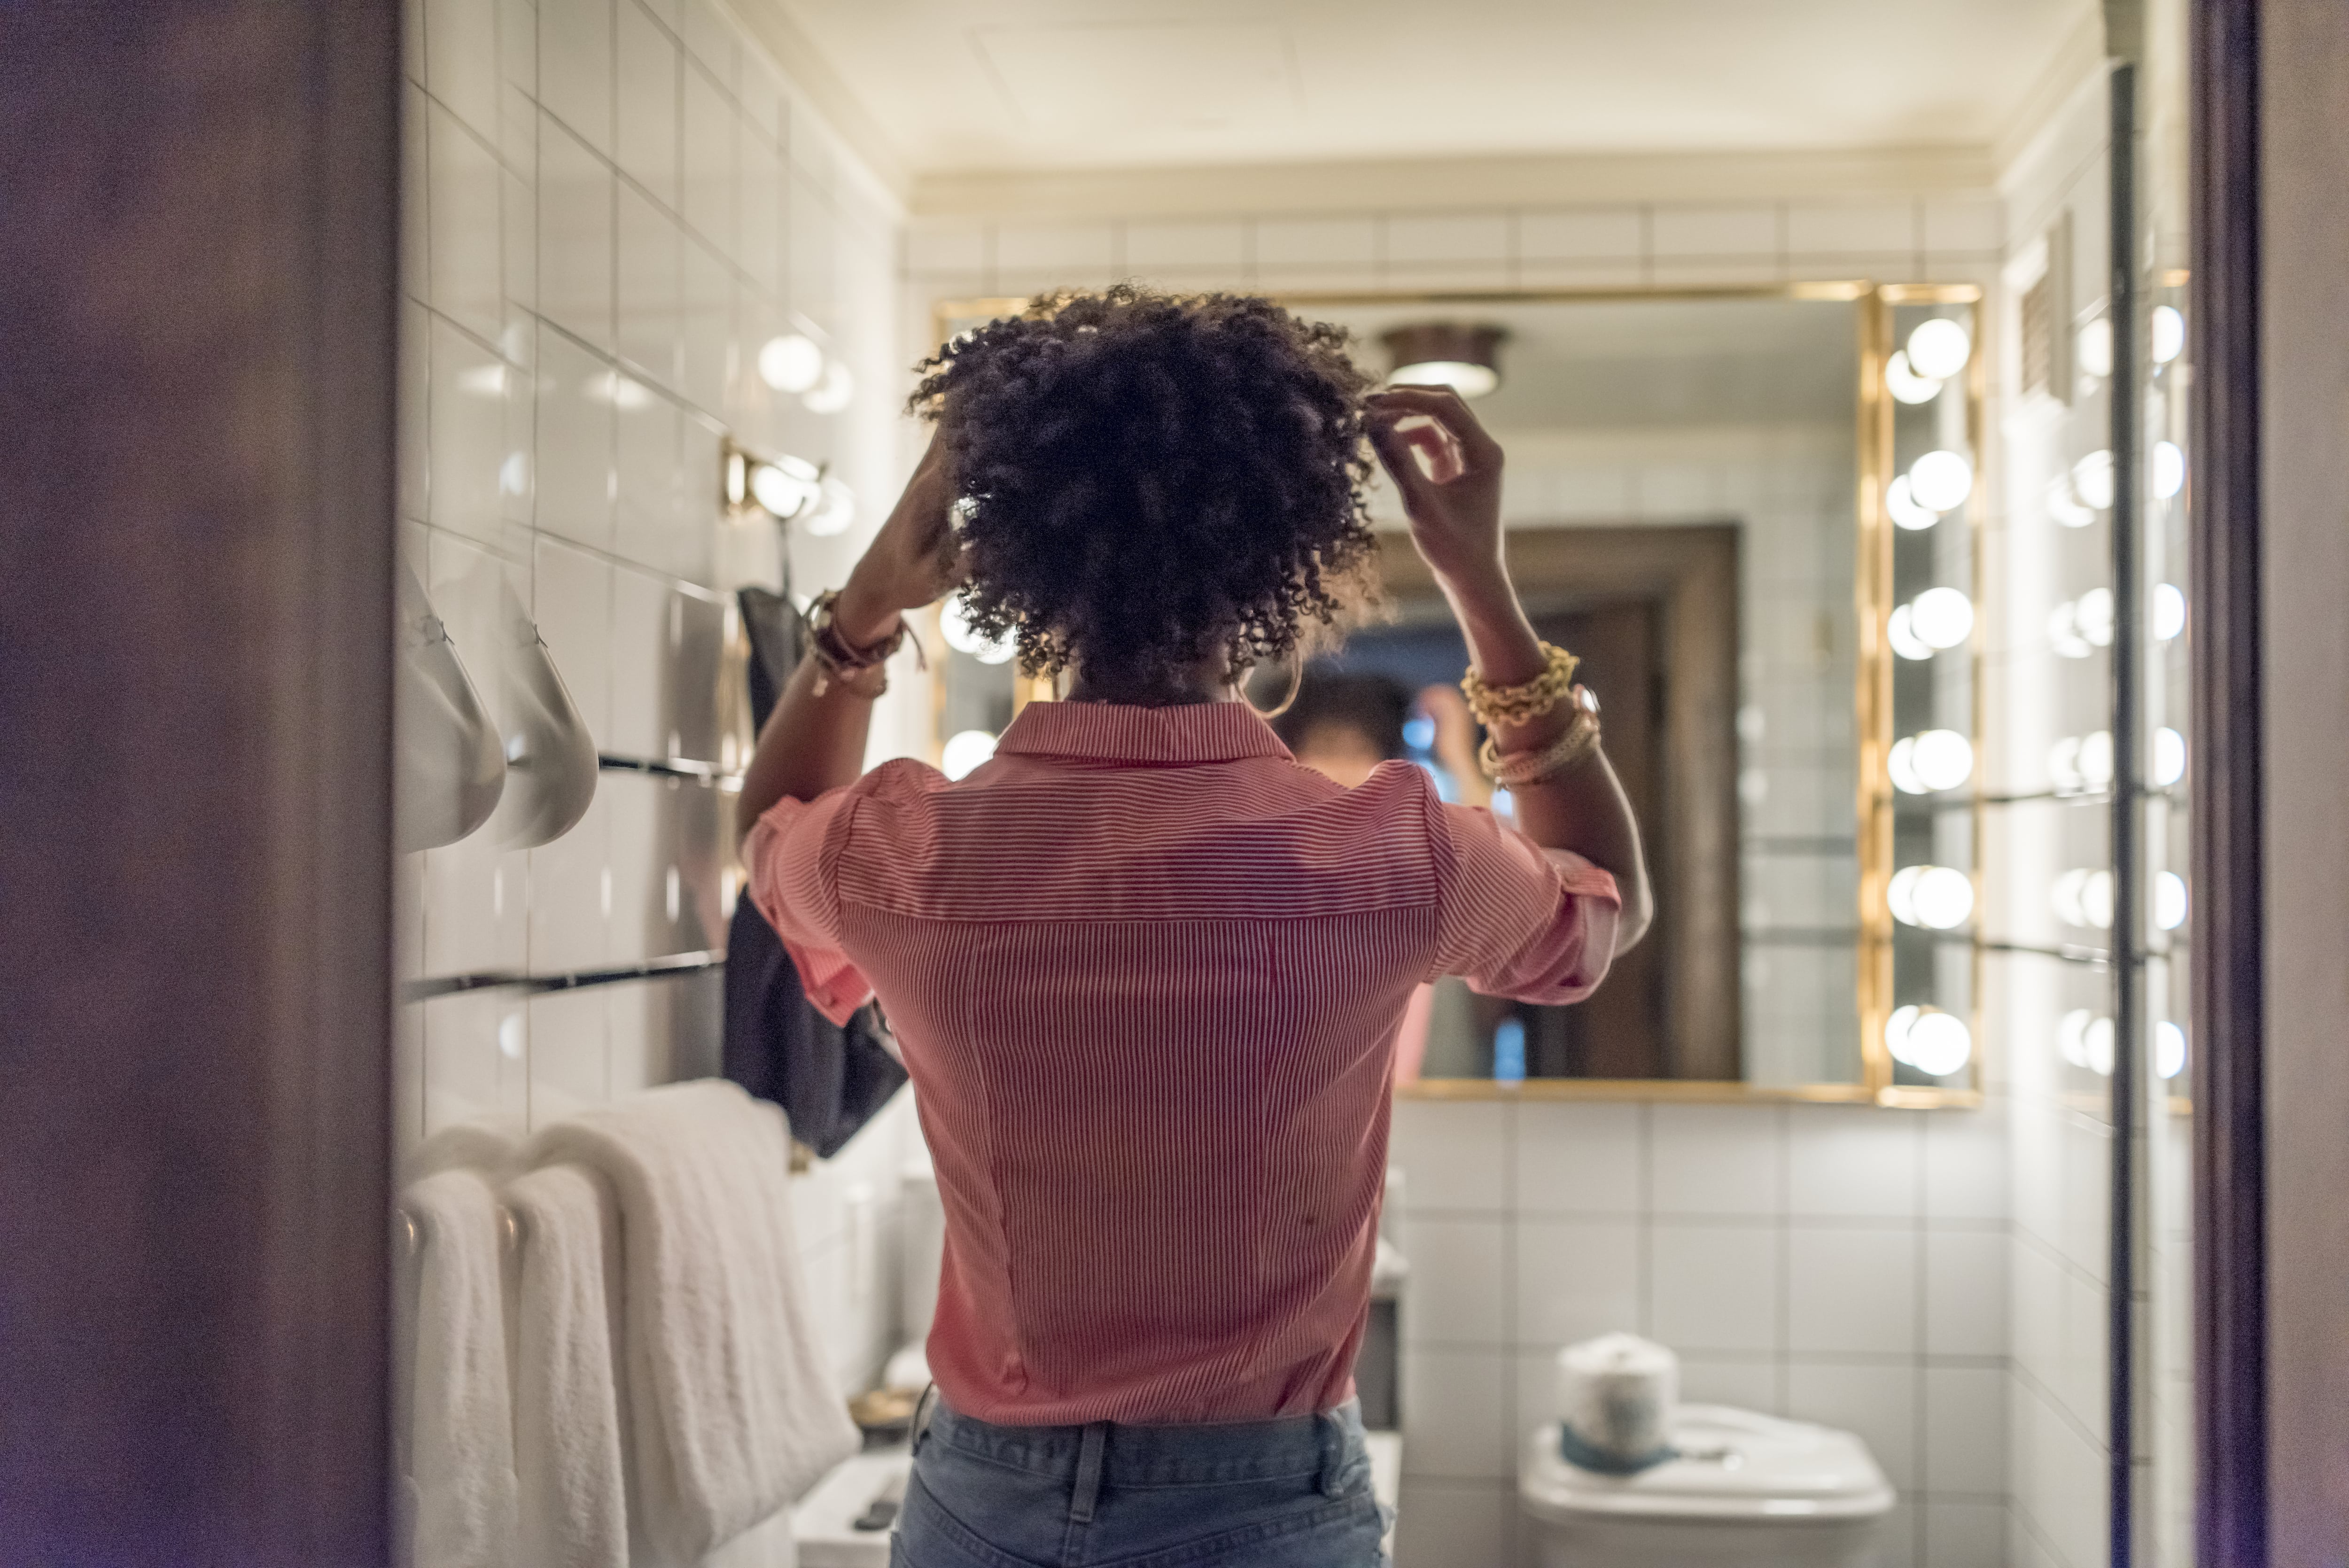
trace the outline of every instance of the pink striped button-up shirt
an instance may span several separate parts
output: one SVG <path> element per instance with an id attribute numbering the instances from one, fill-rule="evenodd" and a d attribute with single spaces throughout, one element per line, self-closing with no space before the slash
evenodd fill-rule
<path id="1" fill-rule="evenodd" d="M 1169 708 L 1039 702 L 1013 720 L 991 761 L 957 783 L 917 761 L 896 760 L 812 801 L 782 800 L 757 823 L 746 845 L 750 892 L 795 957 L 812 999 L 836 1020 L 877 994 L 903 1047 L 945 1204 L 947 1241 L 929 1362 L 941 1391 L 958 1411 L 999 1424 L 1234 1421 L 1310 1412 L 1343 1402 L 1365 1322 L 1389 1130 L 1391 1055 L 1413 989 L 1435 975 L 1464 975 L 1484 992 L 1550 1004 L 1580 1000 L 1601 980 L 1612 952 L 1619 904 L 1612 877 L 1574 855 L 1541 850 L 1482 810 L 1443 804 L 1422 769 L 1391 762 L 1350 791 L 1297 764 L 1266 724 L 1238 703 Z"/>

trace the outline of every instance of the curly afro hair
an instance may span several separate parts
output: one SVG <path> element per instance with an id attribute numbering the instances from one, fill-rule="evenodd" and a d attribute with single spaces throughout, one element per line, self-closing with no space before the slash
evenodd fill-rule
<path id="1" fill-rule="evenodd" d="M 963 593 L 972 629 L 989 639 L 1016 639 L 1021 667 L 1033 676 L 1078 665 L 1097 693 L 1141 704 L 1175 700 L 1215 659 L 1233 679 L 1257 663 L 1284 658 L 1362 599 L 1374 542 L 1363 510 L 1371 461 L 1363 440 L 1363 397 L 1374 383 L 1347 355 L 1344 327 L 1304 322 L 1264 297 L 1216 294 L 1176 295 L 1123 284 L 1102 292 L 1039 294 L 1021 315 L 979 326 L 922 364 L 911 411 L 936 421 L 954 482 L 968 580 Z"/>

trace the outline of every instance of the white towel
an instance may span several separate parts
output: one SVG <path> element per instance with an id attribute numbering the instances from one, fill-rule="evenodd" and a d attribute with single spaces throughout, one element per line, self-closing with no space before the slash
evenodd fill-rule
<path id="1" fill-rule="evenodd" d="M 440 1171 L 409 1186 L 400 1205 L 418 1229 L 409 1459 L 414 1565 L 418 1568 L 508 1568 L 514 1559 L 515 1490 L 506 1332 L 502 1295 L 501 1216 L 492 1188 L 480 1171 L 462 1168 Z"/>
<path id="2" fill-rule="evenodd" d="M 524 1568 L 628 1568 L 628 1548 L 614 1330 L 619 1323 L 618 1212 L 601 1179 L 576 1164 L 555 1164 L 515 1178 L 504 1193 L 520 1226 L 518 1340 L 514 1402 L 514 1461 L 518 1485 L 520 1546 L 517 1560 Z"/>
<path id="3" fill-rule="evenodd" d="M 533 1162 L 578 1161 L 609 1179 L 620 1206 L 626 1284 L 624 1352 L 633 1479 L 631 1532 L 655 1564 L 690 1564 L 782 1510 L 828 1469 L 854 1451 L 859 1440 L 816 1335 L 800 1274 L 788 1186 L 790 1140 L 781 1110 L 719 1079 L 659 1087 L 548 1128 L 533 1145 Z"/>

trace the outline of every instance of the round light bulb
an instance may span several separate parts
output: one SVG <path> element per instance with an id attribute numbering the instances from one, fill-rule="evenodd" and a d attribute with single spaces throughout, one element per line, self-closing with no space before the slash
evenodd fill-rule
<path id="1" fill-rule="evenodd" d="M 2115 632 L 2115 611 L 2113 595 L 2108 588 L 2097 587 L 2084 593 L 2075 603 L 2074 620 L 2079 634 L 2093 646 L 2103 647 L 2112 645 Z"/>
<path id="2" fill-rule="evenodd" d="M 1915 885 L 1913 903 L 1918 923 L 1932 930 L 1953 930 L 1964 925 L 1973 912 L 1974 893 L 1971 877 L 1955 868 L 1935 866 L 1924 868 Z"/>
<path id="3" fill-rule="evenodd" d="M 2186 349 L 2187 331 L 2185 318 L 2176 307 L 2164 304 L 2154 307 L 2150 314 L 2150 346 L 2152 358 L 2157 365 L 2166 365 L 2175 360 Z"/>
<path id="4" fill-rule="evenodd" d="M 788 520 L 796 516 L 819 496 L 820 487 L 812 474 L 802 477 L 779 462 L 753 464 L 750 475 L 750 491 L 759 505 L 779 519 Z"/>
<path id="5" fill-rule="evenodd" d="M 1886 902 L 1889 913 L 1900 923 L 1913 926 L 1920 923 L 1915 902 L 1916 887 L 1926 867 L 1911 866 L 1898 870 L 1888 881 L 1886 891 Z"/>
<path id="6" fill-rule="evenodd" d="M 2155 1024 L 2153 1047 L 2154 1067 L 2158 1077 L 2164 1079 L 2176 1078 L 2185 1068 L 2187 1058 L 2187 1036 L 2176 1022 L 2162 1020 Z"/>
<path id="7" fill-rule="evenodd" d="M 2187 623 L 2187 603 L 2183 592 L 2172 583 L 2161 583 L 2156 584 L 2151 593 L 2152 622 L 2155 637 L 2163 642 L 2173 640 L 2184 632 Z"/>
<path id="8" fill-rule="evenodd" d="M 2115 902 L 2113 875 L 2108 870 L 2095 870 L 2088 872 L 2081 886 L 2080 903 L 2085 924 L 2100 929 L 2109 929 L 2113 920 Z"/>
<path id="9" fill-rule="evenodd" d="M 2100 316 L 2080 326 L 2075 336 L 2076 362 L 2079 369 L 2086 376 L 2101 379 L 2110 375 L 2113 367 L 2113 337 L 2111 321 L 2106 317 Z"/>
<path id="10" fill-rule="evenodd" d="M 803 526 L 811 535 L 828 537 L 844 532 L 854 524 L 856 513 L 854 495 L 841 480 L 826 478 L 820 482 L 815 508 L 803 519 Z"/>
<path id="11" fill-rule="evenodd" d="M 2047 762 L 2050 780 L 2059 792 L 2079 791 L 2086 786 L 2079 763 L 2081 741 L 2076 736 L 2057 738 L 2049 748 Z"/>
<path id="12" fill-rule="evenodd" d="M 2084 787 L 2092 790 L 2103 790 L 2110 788 L 2114 779 L 2114 751 L 2111 733 L 2106 730 L 2099 730 L 2082 737 L 2077 754 L 2077 769 Z"/>
<path id="13" fill-rule="evenodd" d="M 1939 379 L 1919 375 L 1912 366 L 1905 351 L 1895 351 L 1886 363 L 1884 373 L 1886 388 L 1895 399 L 1902 404 L 1915 406 L 1930 402 L 1940 393 L 1943 383 Z"/>
<path id="14" fill-rule="evenodd" d="M 2176 785 L 2185 777 L 2188 762 L 2188 751 L 2185 738 L 2179 731 L 2170 727 L 2160 727 L 2154 734 L 2152 745 L 2152 779 L 2157 786 L 2165 788 Z"/>
<path id="15" fill-rule="evenodd" d="M 1909 364 L 1919 376 L 1944 381 L 1964 368 L 1971 353 L 1971 338 L 1962 325 L 1948 318 L 1936 318 L 1922 323 L 1910 334 L 1906 349 Z"/>
<path id="16" fill-rule="evenodd" d="M 2163 931 L 2175 931 L 2186 923 L 2189 912 L 2189 888 L 2185 879 L 2174 872 L 2163 871 L 2156 875 L 2153 890 L 2153 913 L 2156 925 Z"/>
<path id="17" fill-rule="evenodd" d="M 1898 656 L 1910 660 L 1926 660 L 1932 658 L 1935 649 L 1920 639 L 1913 628 L 1913 614 L 1911 605 L 1903 604 L 1894 607 L 1888 617 L 1887 640 Z"/>
<path id="18" fill-rule="evenodd" d="M 1903 475 L 1895 478 L 1888 487 L 1886 496 L 1886 513 L 1897 526 L 1909 531 L 1920 531 L 1933 527 L 1940 521 L 1941 513 L 1920 504 L 1915 499 L 1910 476 Z"/>
<path id="19" fill-rule="evenodd" d="M 1972 490 L 1973 467 L 1962 454 L 1946 449 L 1935 449 L 1920 456 L 1908 472 L 1910 494 L 1919 505 L 1943 513 L 1963 504 Z"/>
<path id="20" fill-rule="evenodd" d="M 2085 927 L 2090 923 L 2085 906 L 2084 895 L 2085 885 L 2092 873 L 2085 868 L 2075 868 L 2061 874 L 2050 887 L 2050 904 L 2056 916 L 2066 924 Z"/>
<path id="21" fill-rule="evenodd" d="M 947 600 L 940 612 L 940 633 L 950 648 L 990 665 L 1005 663 L 1016 654 L 1016 643 L 1009 640 L 992 642 L 980 635 L 971 625 L 968 607 L 963 599 L 958 596 Z"/>
<path id="22" fill-rule="evenodd" d="M 2092 525 L 2095 520 L 2095 511 L 2085 504 L 2076 494 L 2070 475 L 2066 473 L 2054 476 L 2045 487 L 2045 505 L 2050 517 L 2059 524 L 2068 528 L 2083 528 Z"/>
<path id="23" fill-rule="evenodd" d="M 2066 1012 L 2059 1021 L 2056 1033 L 2058 1053 L 2067 1064 L 2085 1069 L 2090 1066 L 2085 1035 L 2096 1016 L 2087 1008 L 2076 1008 Z"/>
<path id="24" fill-rule="evenodd" d="M 801 394 L 814 387 L 823 373 L 824 356 L 821 348 L 811 339 L 796 333 L 771 337 L 759 350 L 757 366 L 761 379 L 774 390 L 788 394 Z"/>
<path id="25" fill-rule="evenodd" d="M 2158 499 L 2167 500 L 2176 497 L 2184 488 L 2187 476 L 2187 463 L 2183 449 L 2175 441 L 2162 440 L 2156 443 L 2151 459 L 2151 483 L 2154 495 Z"/>
<path id="26" fill-rule="evenodd" d="M 1910 1062 L 1909 1038 L 1923 1009 L 1914 1005 L 1907 1005 L 1895 1009 L 1887 1018 L 1883 1030 L 1884 1042 L 1889 1052 L 1896 1061 L 1907 1064 Z"/>
<path id="27" fill-rule="evenodd" d="M 1974 624 L 1974 608 L 1965 594 L 1955 588 L 1941 587 L 1926 590 L 1911 602 L 1910 627 L 1919 640 L 1933 649 L 1951 649 L 1964 644 L 1971 634 Z"/>
<path id="28" fill-rule="evenodd" d="M 2114 1020 L 2110 1016 L 2097 1016 L 2090 1021 L 2084 1033 L 2084 1053 L 2087 1068 L 2102 1077 L 2111 1077 L 2116 1057 L 2116 1031 Z"/>
<path id="29" fill-rule="evenodd" d="M 1492 366 L 1464 361 L 1430 360 L 1398 366 L 1390 377 L 1390 385 L 1437 386 L 1449 387 L 1464 398 L 1483 397 L 1496 389 L 1500 380 Z"/>
<path id="30" fill-rule="evenodd" d="M 834 359 L 825 366 L 821 380 L 802 397 L 802 406 L 812 412 L 823 415 L 837 413 L 846 407 L 854 396 L 854 377 L 845 364 Z"/>
<path id="31" fill-rule="evenodd" d="M 2061 657 L 2078 659 L 2089 657 L 2094 650 L 2077 630 L 2077 603 L 2073 601 L 2064 601 L 2054 606 L 2049 614 L 2047 628 L 2052 650 Z"/>
<path id="32" fill-rule="evenodd" d="M 1930 788 L 1922 781 L 1915 768 L 1916 738 L 1902 738 L 1895 742 L 1888 753 L 1887 769 L 1889 779 L 1896 789 L 1906 794 L 1921 795 L 1930 792 Z"/>
<path id="33" fill-rule="evenodd" d="M 1964 784 L 1971 774 L 1974 761 L 1972 746 L 1965 736 L 1950 729 L 1925 730 L 1914 738 L 1913 771 L 1927 790 L 1948 790 Z"/>
<path id="34" fill-rule="evenodd" d="M 959 780 L 990 759 L 995 753 L 997 743 L 995 736 L 984 730 L 973 729 L 959 732 L 948 738 L 942 748 L 941 770 L 949 780 Z"/>
<path id="35" fill-rule="evenodd" d="M 1970 1029 L 1962 1020 L 1951 1014 L 1937 1011 L 1922 1012 L 1907 1033 L 1908 1064 L 1928 1077 L 1946 1077 L 1962 1070 L 1971 1058 L 1972 1044 Z"/>
<path id="36" fill-rule="evenodd" d="M 2074 490 L 2082 503 L 2096 511 L 2108 510 L 2114 505 L 2115 481 L 2113 458 L 2109 449 L 2100 449 L 2090 453 L 2076 461 L 2071 470 Z"/>

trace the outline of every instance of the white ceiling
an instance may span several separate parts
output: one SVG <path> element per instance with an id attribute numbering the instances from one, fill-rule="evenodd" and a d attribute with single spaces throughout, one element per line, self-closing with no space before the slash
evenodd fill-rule
<path id="1" fill-rule="evenodd" d="M 1987 146 L 1996 140 L 2093 10 L 2094 0 L 741 0 L 778 11 L 808 40 L 915 174 L 1495 155 Z"/>

